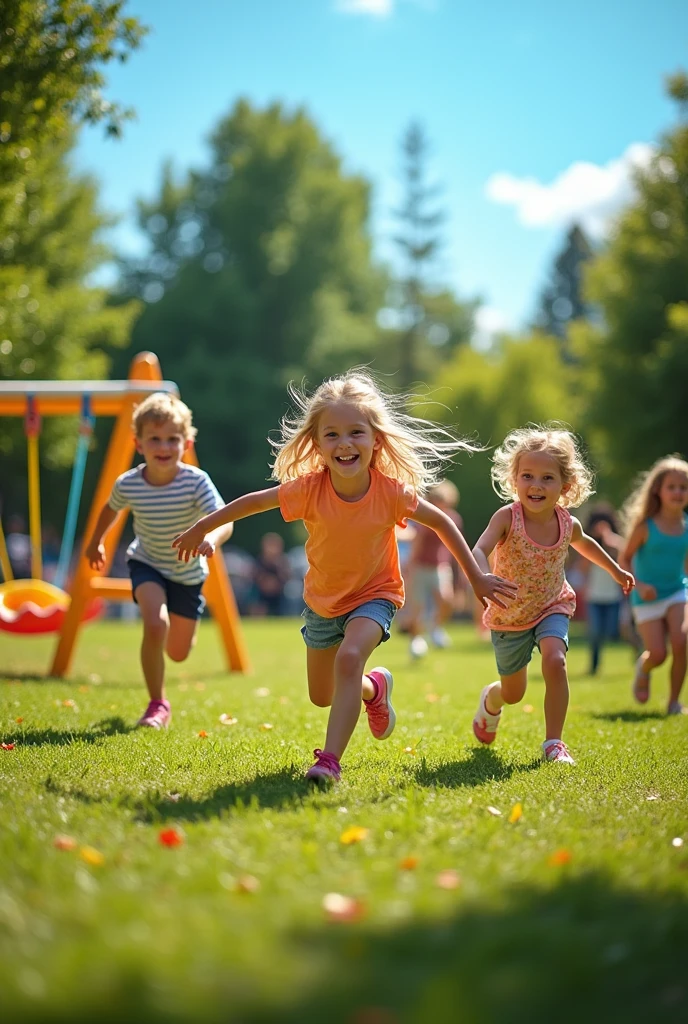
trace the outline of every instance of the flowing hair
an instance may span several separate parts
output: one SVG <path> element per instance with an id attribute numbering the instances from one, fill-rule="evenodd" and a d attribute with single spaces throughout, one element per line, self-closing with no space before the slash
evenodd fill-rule
<path id="1" fill-rule="evenodd" d="M 680 473 L 688 478 L 688 463 L 677 454 L 669 456 L 663 457 L 656 461 L 650 469 L 638 477 L 635 488 L 626 501 L 621 512 L 625 536 L 629 537 L 636 527 L 657 515 L 661 509 L 660 491 L 666 475 L 670 472 Z"/>
<path id="2" fill-rule="evenodd" d="M 459 451 L 483 451 L 480 446 L 466 439 L 457 437 L 437 424 L 408 414 L 404 410 L 413 396 L 384 392 L 369 372 L 361 368 L 353 368 L 342 375 L 325 380 L 312 394 L 290 383 L 288 390 L 294 409 L 281 419 L 279 439 L 269 441 L 273 448 L 272 477 L 282 483 L 323 469 L 325 464 L 317 443 L 317 432 L 320 415 L 335 402 L 348 402 L 360 410 L 381 440 L 381 446 L 373 454 L 371 465 L 382 474 L 410 485 L 421 495 L 441 480 L 442 471 Z"/>
<path id="3" fill-rule="evenodd" d="M 516 481 L 520 456 L 529 453 L 544 453 L 555 459 L 559 467 L 563 485 L 569 485 L 567 491 L 561 493 L 558 503 L 565 507 L 579 507 L 593 492 L 593 473 L 585 463 L 575 436 L 556 422 L 543 425 L 534 424 L 511 431 L 494 453 L 491 474 L 493 486 L 498 495 L 507 501 L 517 498 Z"/>

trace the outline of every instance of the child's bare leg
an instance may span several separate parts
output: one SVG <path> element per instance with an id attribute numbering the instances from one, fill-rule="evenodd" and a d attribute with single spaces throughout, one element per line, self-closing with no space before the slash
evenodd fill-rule
<path id="1" fill-rule="evenodd" d="M 642 623 L 638 623 L 637 628 L 644 646 L 644 650 L 640 657 L 640 664 L 643 672 L 648 675 L 654 669 L 660 666 L 666 660 L 666 624 L 663 618 Z"/>
<path id="2" fill-rule="evenodd" d="M 500 681 L 492 685 L 487 693 L 485 701 L 486 710 L 491 714 L 498 714 L 504 704 L 512 705 L 520 702 L 523 698 L 527 685 L 527 666 L 523 666 L 518 672 L 500 677 Z"/>
<path id="3" fill-rule="evenodd" d="M 309 697 L 312 703 L 319 707 L 329 707 L 332 703 L 334 688 L 334 663 L 340 645 L 336 645 L 325 649 L 316 649 L 307 647 L 307 673 L 309 693 Z"/>
<path id="4" fill-rule="evenodd" d="M 678 702 L 686 673 L 687 661 L 687 641 L 688 623 L 687 606 L 683 604 L 677 604 L 669 607 L 667 612 L 666 619 L 672 653 L 672 661 L 670 677 L 670 690 L 669 703 Z"/>
<path id="5" fill-rule="evenodd" d="M 152 581 L 145 581 L 136 588 L 136 596 L 142 618 L 143 628 L 143 636 L 140 655 L 144 678 L 151 700 L 162 700 L 164 696 L 164 648 L 169 626 L 165 592 L 160 585 Z"/>
<path id="6" fill-rule="evenodd" d="M 549 636 L 541 639 L 540 644 L 543 677 L 545 681 L 545 700 L 544 704 L 546 732 L 546 740 L 562 738 L 569 700 L 569 689 L 566 664 L 566 645 L 560 637 Z"/>
<path id="7" fill-rule="evenodd" d="M 375 696 L 375 688 L 369 678 L 363 674 L 367 659 L 381 640 L 381 626 L 373 620 L 362 617 L 355 617 L 348 622 L 344 639 L 338 649 L 334 659 L 334 690 L 324 749 L 340 759 L 351 737 L 361 712 L 361 699 L 370 700 Z"/>
<path id="8" fill-rule="evenodd" d="M 195 643 L 199 619 L 185 617 L 174 613 L 169 613 L 169 628 L 166 643 L 166 652 L 170 659 L 176 662 L 182 662 L 186 659 Z"/>

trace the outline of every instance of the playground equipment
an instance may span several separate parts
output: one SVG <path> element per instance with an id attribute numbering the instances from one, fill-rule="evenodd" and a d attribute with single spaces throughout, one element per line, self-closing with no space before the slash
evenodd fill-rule
<path id="1" fill-rule="evenodd" d="M 131 428 L 133 408 L 152 392 L 162 391 L 178 395 L 177 385 L 163 380 L 156 355 L 142 352 L 133 360 L 127 381 L 62 382 L 58 381 L 0 382 L 0 416 L 24 416 L 28 447 L 29 505 L 32 580 L 13 580 L 4 536 L 0 524 L 0 562 L 6 582 L 0 588 L 0 631 L 30 633 L 57 631 L 59 636 L 49 675 L 62 676 L 68 672 L 81 623 L 98 613 L 102 600 L 131 600 L 131 581 L 100 575 L 90 568 L 84 554 L 87 539 L 92 535 L 100 509 L 107 500 L 116 478 L 131 467 L 135 449 Z M 41 416 L 81 414 L 80 436 L 74 464 L 62 544 L 54 586 L 42 581 L 38 439 Z M 217 556 L 209 561 L 210 573 L 204 588 L 209 610 L 219 626 L 229 671 L 248 671 L 249 661 L 241 632 L 239 616 L 223 559 Z M 79 504 L 94 416 L 117 417 L 89 514 L 80 555 L 68 594 L 63 590 L 73 546 Z M 104 538 L 106 556 L 104 574 L 109 570 L 126 518 L 125 512 L 121 512 Z M 184 461 L 198 465 L 193 447 L 184 456 Z"/>

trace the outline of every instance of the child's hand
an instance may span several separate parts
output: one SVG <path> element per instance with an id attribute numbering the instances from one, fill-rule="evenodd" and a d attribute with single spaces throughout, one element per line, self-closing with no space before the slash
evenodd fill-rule
<path id="1" fill-rule="evenodd" d="M 207 538 L 202 541 L 198 547 L 197 552 L 198 556 L 204 556 L 207 558 L 213 557 L 215 550 L 215 544 Z"/>
<path id="2" fill-rule="evenodd" d="M 634 576 L 630 573 L 624 570 L 620 570 L 619 574 L 616 579 L 616 581 L 622 588 L 624 596 L 628 596 L 631 590 L 636 586 L 636 582 Z M 655 588 L 649 588 L 653 590 Z"/>
<path id="3" fill-rule="evenodd" d="M 105 548 L 103 543 L 97 543 L 91 542 L 86 549 L 85 556 L 89 563 L 91 569 L 99 571 L 103 569 L 105 564 Z"/>
<path id="4" fill-rule="evenodd" d="M 178 560 L 189 561 L 191 557 L 197 555 L 199 548 L 203 543 L 205 538 L 205 533 L 202 526 L 195 524 L 182 534 L 175 537 L 172 542 L 172 546 L 178 549 Z"/>
<path id="5" fill-rule="evenodd" d="M 514 599 L 518 590 L 518 585 L 512 582 L 490 573 L 485 573 L 473 585 L 474 592 L 483 605 L 487 607 L 486 600 L 490 600 L 499 607 L 506 609 L 508 606 L 504 601 L 508 602 Z"/>
<path id="6" fill-rule="evenodd" d="M 655 587 L 649 584 L 644 583 L 637 581 L 636 586 L 639 595 L 643 601 L 654 601 L 657 597 L 657 592 Z"/>

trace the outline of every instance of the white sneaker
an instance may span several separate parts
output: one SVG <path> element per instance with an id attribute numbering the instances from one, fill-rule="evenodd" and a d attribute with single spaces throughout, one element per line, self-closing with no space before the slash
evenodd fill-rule
<path id="1" fill-rule="evenodd" d="M 667 715 L 678 715 L 683 714 L 685 710 L 682 704 L 678 701 L 671 701 L 668 706 L 667 711 Z"/>
<path id="2" fill-rule="evenodd" d="M 413 659 L 419 659 L 423 657 L 427 654 L 429 649 L 426 640 L 421 636 L 414 636 L 410 643 L 410 654 Z"/>
<path id="3" fill-rule="evenodd" d="M 438 648 L 445 649 L 451 646 L 451 639 L 445 630 L 441 628 L 437 628 L 432 631 L 431 636 L 432 643 Z"/>
<path id="4" fill-rule="evenodd" d="M 484 687 L 480 695 L 479 707 L 473 720 L 472 726 L 474 734 L 479 741 L 484 744 L 490 744 L 494 741 L 501 717 L 501 710 L 498 714 L 493 714 L 488 711 L 485 704 L 485 700 L 489 690 L 496 684 L 492 683 Z"/>
<path id="5" fill-rule="evenodd" d="M 556 739 L 546 741 L 542 743 L 542 753 L 543 761 L 548 762 L 558 762 L 575 765 L 575 762 L 570 753 L 566 745 L 563 741 Z"/>

